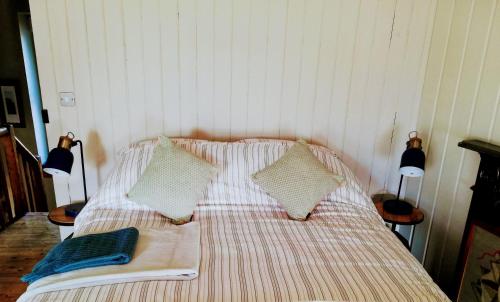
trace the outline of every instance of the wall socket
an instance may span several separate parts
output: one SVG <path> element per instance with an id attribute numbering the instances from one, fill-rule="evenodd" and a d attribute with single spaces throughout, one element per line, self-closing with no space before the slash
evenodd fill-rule
<path id="1" fill-rule="evenodd" d="M 75 106 L 75 97 L 73 92 L 59 92 L 60 101 L 60 105 L 62 106 L 69 107 Z"/>

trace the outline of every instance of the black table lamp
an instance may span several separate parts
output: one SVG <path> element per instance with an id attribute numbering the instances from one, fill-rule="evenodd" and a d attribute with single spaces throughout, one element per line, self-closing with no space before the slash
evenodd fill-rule
<path id="1" fill-rule="evenodd" d="M 412 205 L 400 199 L 400 194 L 403 178 L 404 176 L 411 177 L 420 177 L 424 175 L 425 155 L 422 149 L 422 140 L 417 137 L 417 131 L 413 131 L 409 133 L 409 141 L 406 142 L 407 147 L 402 156 L 399 170 L 401 175 L 397 197 L 396 199 L 385 201 L 383 205 L 384 211 L 398 215 L 408 215 L 412 213 L 413 207 Z"/>
<path id="2" fill-rule="evenodd" d="M 78 144 L 80 147 L 81 164 L 83 179 L 83 184 L 85 201 L 82 203 L 77 203 L 69 205 L 65 208 L 65 213 L 67 216 L 76 217 L 87 201 L 87 194 L 84 161 L 82 142 L 79 140 L 74 140 L 74 135 L 72 132 L 68 132 L 66 136 L 60 136 L 58 146 L 50 151 L 47 159 L 43 167 L 43 171 L 54 176 L 69 176 L 71 172 L 74 160 L 74 157 L 70 149 Z"/>

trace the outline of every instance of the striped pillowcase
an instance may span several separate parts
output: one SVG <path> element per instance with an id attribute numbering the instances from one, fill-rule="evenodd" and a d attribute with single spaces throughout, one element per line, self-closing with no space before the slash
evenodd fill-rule
<path id="1" fill-rule="evenodd" d="M 251 175 L 270 165 L 280 158 L 294 143 L 293 141 L 279 140 L 246 140 L 234 142 L 212 142 L 203 140 L 181 139 L 172 139 L 177 145 L 219 167 L 219 172 L 208 185 L 199 204 L 217 204 L 222 205 L 226 204 L 271 205 L 278 207 L 278 203 L 251 180 Z M 106 202 L 128 203 L 130 201 L 123 201 L 123 197 L 137 181 L 151 159 L 157 140 L 148 140 L 133 144 L 120 152 L 116 165 L 103 187 L 97 194 L 106 194 Z M 337 175 L 343 176 L 346 181 L 342 187 L 324 197 L 323 200 L 352 204 L 376 211 L 371 200 L 364 191 L 360 183 L 349 168 L 342 163 L 332 150 L 316 145 L 309 145 L 312 152 L 330 171 Z"/>

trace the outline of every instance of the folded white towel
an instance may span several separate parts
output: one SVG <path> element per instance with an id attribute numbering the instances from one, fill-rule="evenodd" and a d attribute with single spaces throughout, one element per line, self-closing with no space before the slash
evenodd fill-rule
<path id="1" fill-rule="evenodd" d="M 28 301 L 36 295 L 41 293 L 76 288 L 109 284 L 156 280 L 190 280 L 198 277 L 200 258 L 200 227 L 198 222 L 192 222 L 178 226 L 172 225 L 165 229 L 139 229 L 139 236 L 133 259 L 127 265 L 115 265 L 83 269 L 50 276 L 40 279 L 30 285 L 25 293 L 17 301 Z"/>

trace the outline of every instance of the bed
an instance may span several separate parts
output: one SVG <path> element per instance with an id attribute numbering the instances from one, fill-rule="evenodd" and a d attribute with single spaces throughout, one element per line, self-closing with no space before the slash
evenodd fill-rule
<path id="1" fill-rule="evenodd" d="M 183 139 L 177 139 L 176 144 L 219 166 L 219 172 L 208 186 L 194 213 L 193 219 L 201 225 L 201 257 L 199 277 L 190 281 L 149 281 L 104 285 L 34 294 L 26 293 L 33 301 L 312 301 L 449 301 L 419 263 L 384 224 L 373 204 L 353 174 L 330 149 L 313 145 L 310 150 L 332 171 L 346 178 L 345 184 L 325 197 L 312 213 L 307 221 L 291 221 L 279 204 L 251 181 L 249 176 L 277 160 L 294 142 L 277 140 L 246 140 L 230 143 Z M 104 184 L 92 198 L 75 221 L 75 236 L 118 229 L 130 226 L 145 228 L 166 229 L 173 227 L 169 220 L 151 209 L 128 200 L 126 194 L 148 164 L 156 142 L 152 140 L 134 144 L 120 152 L 118 163 Z"/>

